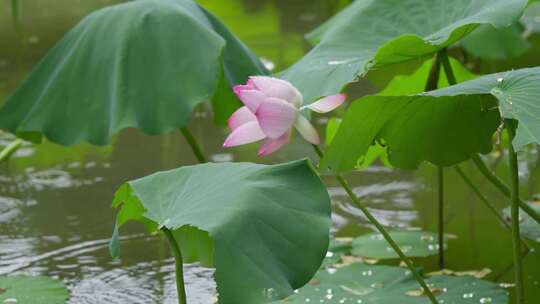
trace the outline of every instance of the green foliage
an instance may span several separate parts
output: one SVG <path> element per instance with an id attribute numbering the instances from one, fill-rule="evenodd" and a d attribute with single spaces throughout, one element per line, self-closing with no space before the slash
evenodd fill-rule
<path id="1" fill-rule="evenodd" d="M 408 257 L 425 257 L 438 254 L 438 237 L 436 233 L 420 231 L 393 231 L 389 233 L 392 238 L 399 246 Z M 398 256 L 383 237 L 381 234 L 376 233 L 372 233 L 355 238 L 352 243 L 352 254 L 356 256 L 373 259 L 393 259 L 398 258 Z"/>
<path id="2" fill-rule="evenodd" d="M 392 167 L 388 160 L 386 148 L 379 143 L 375 143 L 371 146 L 370 146 L 365 156 L 358 159 L 357 163 L 355 167 L 357 169 L 367 168 L 373 164 L 376 160 L 380 159 L 383 164 L 388 167 Z M 331 118 L 328 122 L 326 129 L 326 141 L 327 145 L 330 145 L 341 124 L 341 120 L 336 118 Z"/>
<path id="3" fill-rule="evenodd" d="M 394 0 L 380 1 L 358 0 L 310 34 L 307 38 L 314 42 L 320 42 L 303 59 L 282 74 L 282 77 L 290 81 L 299 88 L 309 103 L 320 96 L 334 94 L 358 76 L 362 76 L 370 69 L 414 59 L 432 54 L 456 42 L 480 24 L 490 24 L 496 27 L 506 26 L 519 18 L 527 2 L 526 0 L 462 0 L 449 2 L 445 0 Z"/>
<path id="4" fill-rule="evenodd" d="M 383 140 L 387 146 L 389 163 L 396 167 L 407 169 L 415 169 L 424 160 L 440 166 L 450 166 L 468 159 L 470 153 L 488 153 L 491 149 L 491 138 L 499 124 L 498 111 L 489 109 L 495 107 L 495 102 L 487 96 L 473 96 L 466 98 L 441 97 L 437 98 L 427 95 L 397 97 L 393 96 L 368 96 L 355 101 L 347 111 L 340 129 L 331 145 L 327 148 L 325 157 L 320 166 L 338 172 L 347 171 L 355 167 L 357 160 L 364 156 L 374 141 Z"/>
<path id="5" fill-rule="evenodd" d="M 39 141 L 42 134 L 54 142 L 67 145 L 83 142 L 99 145 L 106 144 L 113 134 L 127 127 L 136 127 L 149 134 L 159 134 L 184 126 L 189 122 L 194 106 L 216 97 L 216 117 L 222 121 L 238 106 L 238 101 L 224 90 L 232 85 L 244 82 L 249 75 L 266 73 L 259 60 L 213 16 L 190 0 L 141 0 L 109 7 L 98 11 L 87 17 L 66 35 L 48 54 L 0 111 L 0 127 L 26 139 Z"/>
<path id="6" fill-rule="evenodd" d="M 330 222 L 330 201 L 326 189 L 306 159 L 289 163 L 271 166 L 242 163 L 205 164 L 185 167 L 155 174 L 128 183 L 120 188 L 113 203 L 115 207 L 122 206 L 117 219 L 117 227 L 130 220 L 143 221 L 151 230 L 165 227 L 173 231 L 178 238 L 178 244 L 186 255 L 186 262 L 200 261 L 206 265 L 213 265 L 216 269 L 215 277 L 218 289 L 220 303 L 261 303 L 285 297 L 306 283 L 318 269 L 327 251 Z M 118 252 L 117 235 L 114 235 L 111 247 L 113 252 Z"/>
<path id="7" fill-rule="evenodd" d="M 68 298 L 68 291 L 61 282 L 50 278 L 38 276 L 37 277 L 17 276 L 0 276 L 0 303 L 11 304 L 64 304 Z"/>
<path id="8" fill-rule="evenodd" d="M 500 28 L 495 28 L 490 25 L 483 25 L 462 40 L 462 46 L 467 52 L 477 57 L 488 60 L 498 60 L 514 58 L 523 55 L 531 46 L 529 42 L 522 36 L 522 32 L 519 25 L 517 23 L 508 27 Z"/>
<path id="9" fill-rule="evenodd" d="M 346 303 L 377 304 L 420 304 L 429 303 L 429 301 L 419 288 L 417 283 L 408 270 L 398 267 L 368 265 L 360 263 L 356 263 L 345 267 L 323 270 L 319 271 L 310 284 L 302 288 L 294 295 L 278 303 L 302 304 L 309 303 L 341 304 Z M 437 275 L 426 279 L 440 303 L 475 304 L 479 303 L 502 304 L 508 303 L 508 297 L 505 290 L 492 283 L 471 277 L 455 277 L 443 275 Z"/>
<path id="10" fill-rule="evenodd" d="M 506 119 L 514 119 L 519 122 L 515 139 L 513 140 L 512 144 L 517 151 L 522 150 L 527 144 L 540 144 L 540 109 L 539 105 L 540 97 L 540 88 L 538 84 L 540 80 L 540 68 L 527 68 L 483 76 L 471 81 L 465 82 L 458 85 L 435 91 L 431 95 L 435 97 L 454 96 L 455 99 L 467 99 L 474 95 L 478 96 L 490 94 L 496 97 L 499 103 L 499 109 L 502 117 Z"/>
<path id="11" fill-rule="evenodd" d="M 540 109 L 537 105 L 540 98 L 540 91 L 537 84 L 540 79 L 540 68 L 530 68 L 483 76 L 454 86 L 422 94 L 411 96 L 367 96 L 353 103 L 346 114 L 341 126 L 332 143 L 327 150 L 326 156 L 322 163 L 323 168 L 331 168 L 337 171 L 345 171 L 354 168 L 356 161 L 365 154 L 372 143 L 377 140 L 383 140 L 388 147 L 389 161 L 394 166 L 407 169 L 414 169 L 423 161 L 428 161 L 440 166 L 451 166 L 468 159 L 471 153 L 488 153 L 491 149 L 491 139 L 500 122 L 500 117 L 519 120 L 517 135 L 512 145 L 518 150 L 523 149 L 527 144 L 540 144 Z"/>

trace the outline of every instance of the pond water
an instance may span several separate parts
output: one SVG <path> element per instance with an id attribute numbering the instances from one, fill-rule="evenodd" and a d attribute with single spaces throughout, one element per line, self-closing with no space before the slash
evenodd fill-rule
<path id="1" fill-rule="evenodd" d="M 26 144 L 11 161 L 0 165 L 0 274 L 26 274 L 51 276 L 64 280 L 71 292 L 70 304 L 95 304 L 176 303 L 173 261 L 164 238 L 146 235 L 141 226 L 136 224 L 128 225 L 123 231 L 122 254 L 120 260 L 111 260 L 107 247 L 114 223 L 115 211 L 110 208 L 111 199 L 116 188 L 125 181 L 158 171 L 196 162 L 179 133 L 151 137 L 134 130 L 126 130 L 114 138 L 110 146 L 98 147 L 83 145 L 67 148 L 48 143 L 37 145 Z M 268 64 L 278 70 L 290 65 L 310 48 L 301 36 L 330 16 L 346 1 L 330 0 L 236 0 L 218 1 L 206 0 L 200 2 L 218 16 Z M 447 203 L 445 228 L 457 237 L 449 242 L 446 267 L 456 270 L 478 270 L 489 267 L 493 272 L 486 278 L 500 282 L 512 282 L 510 233 L 495 218 L 450 168 L 446 177 Z M 0 10 L 0 100 L 4 100 L 26 76 L 30 69 L 63 34 L 80 19 L 95 9 L 118 2 L 109 0 L 22 1 L 23 44 L 16 34 L 7 10 Z M 347 177 L 374 214 L 385 226 L 404 228 L 421 227 L 426 230 L 436 231 L 436 169 L 426 164 L 414 172 L 393 170 L 377 165 Z M 221 146 L 227 131 L 212 125 L 205 109 L 199 109 L 190 127 L 213 161 L 247 161 L 273 163 L 295 159 L 307 154 L 313 156 L 309 146 L 299 139 L 271 157 L 260 159 L 255 156 L 255 146 L 224 151 Z M 325 178 L 333 201 L 333 234 L 337 236 L 353 236 L 373 230 L 360 211 L 349 205 L 346 195 L 331 178 Z M 215 290 L 211 270 L 188 264 L 186 271 L 188 296 L 192 303 L 214 303 Z M 534 149 L 521 156 L 520 165 L 523 197 L 528 198 L 540 191 L 540 154 Z M 525 261 L 528 299 L 540 299 L 540 247 L 537 242 Z M 468 163 L 463 167 L 497 207 L 503 208 L 508 203 Z M 506 178 L 506 159 L 491 155 L 488 160 L 498 173 Z M 423 259 L 419 262 L 429 270 L 437 269 L 436 257 Z M 373 86 L 362 82 L 356 89 L 359 94 L 373 91 Z M 322 130 L 327 119 L 319 116 L 315 121 Z M 10 141 L 10 135 L 0 134 L 0 145 Z"/>

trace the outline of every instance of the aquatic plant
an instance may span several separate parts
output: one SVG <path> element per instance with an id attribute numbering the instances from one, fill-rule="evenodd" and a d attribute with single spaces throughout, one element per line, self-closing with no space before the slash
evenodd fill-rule
<path id="1" fill-rule="evenodd" d="M 0 128 L 15 134 L 22 139 L 38 142 L 44 137 L 58 144 L 69 145 L 86 142 L 96 145 L 107 144 L 111 136 L 128 127 L 135 127 L 148 134 L 160 134 L 180 128 L 188 141 L 193 144 L 193 137 L 187 128 L 194 109 L 198 105 L 211 100 L 216 120 L 223 121 L 234 111 L 238 104 L 229 88 L 246 80 L 248 75 L 265 74 L 266 70 L 258 58 L 215 17 L 191 0 L 144 0 L 130 2 L 109 7 L 96 11 L 85 18 L 58 42 L 0 110 Z M 203 157 L 198 146 L 192 146 L 197 157 Z"/>
<path id="2" fill-rule="evenodd" d="M 118 228 L 130 220 L 142 222 L 152 232 L 162 232 L 166 237 L 175 255 L 179 303 L 186 304 L 186 295 L 183 280 L 183 264 L 198 261 L 205 266 L 214 267 L 220 303 L 261 303 L 274 301 L 289 295 L 309 281 L 318 269 L 327 251 L 329 239 L 330 219 L 330 201 L 327 191 L 308 160 L 301 160 L 272 166 L 246 163 L 211 163 L 183 167 L 169 171 L 156 173 L 125 184 L 116 192 L 113 206 L 119 208 L 117 223 L 111 245 L 113 256 L 119 256 Z"/>

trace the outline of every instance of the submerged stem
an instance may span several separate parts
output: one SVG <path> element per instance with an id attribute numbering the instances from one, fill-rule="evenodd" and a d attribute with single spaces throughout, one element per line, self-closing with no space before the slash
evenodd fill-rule
<path id="1" fill-rule="evenodd" d="M 503 181 L 492 171 L 488 167 L 482 159 L 477 153 L 471 156 L 472 160 L 482 174 L 502 193 L 508 198 L 511 199 L 511 191 L 504 181 Z M 538 223 L 540 224 L 540 216 L 537 212 L 519 198 L 519 207 Z"/>
<path id="2" fill-rule="evenodd" d="M 476 186 L 472 181 L 458 165 L 454 167 L 458 174 L 471 189 L 485 206 L 496 216 L 500 223 L 504 225 L 508 229 L 512 232 L 512 226 L 505 219 L 500 213 L 497 209 L 488 199 Z M 525 249 L 524 253 L 526 256 L 530 250 L 530 248 L 526 241 L 521 237 L 521 241 Z"/>
<path id="3" fill-rule="evenodd" d="M 170 247 L 173 253 L 175 259 L 176 279 L 176 283 L 178 295 L 178 304 L 187 304 L 187 299 L 185 289 L 183 271 L 183 259 L 181 251 L 172 232 L 164 227 L 160 229 L 165 235 L 168 241 Z"/>
<path id="4" fill-rule="evenodd" d="M 445 268 L 444 245 L 444 170 L 442 167 L 438 167 L 437 174 L 438 172 L 438 224 L 439 258 L 439 267 L 441 270 Z"/>
<path id="5" fill-rule="evenodd" d="M 523 278 L 522 261 L 520 251 L 520 246 L 519 242 L 520 238 L 519 213 L 519 181 L 517 157 L 517 153 L 515 152 L 512 143 L 509 146 L 509 165 L 512 189 L 511 187 L 511 216 L 514 263 L 514 267 L 516 290 L 516 303 L 518 304 L 525 303 L 524 294 Z M 510 141 L 511 143 L 515 136 L 515 126 L 512 120 L 505 120 L 505 125 L 509 135 Z"/>
<path id="6" fill-rule="evenodd" d="M 444 170 L 440 165 L 437 169 L 438 191 L 438 242 L 439 268 L 441 269 L 445 268 L 444 246 Z M 444 63 L 448 63 L 448 59 L 445 48 L 436 54 L 430 73 L 426 82 L 425 91 L 437 90 L 440 73 L 441 64 L 443 64 L 446 72 L 448 75 L 448 66 Z"/>
<path id="7" fill-rule="evenodd" d="M 359 199 L 353 191 L 345 179 L 340 174 L 336 174 L 335 176 L 338 182 L 347 193 L 349 197 L 356 207 L 360 209 L 367 218 L 377 229 L 398 255 L 402 261 L 406 264 L 409 269 L 430 300 L 434 304 L 438 304 L 436 298 L 420 273 L 414 266 L 412 262 L 402 251 L 386 230 Z M 312 145 L 318 156 L 322 159 L 324 155 L 320 148 L 316 145 Z"/>
<path id="8" fill-rule="evenodd" d="M 206 163 L 207 161 L 201 149 L 196 140 L 187 127 L 185 127 L 180 129 L 184 137 L 190 146 L 199 163 Z"/>

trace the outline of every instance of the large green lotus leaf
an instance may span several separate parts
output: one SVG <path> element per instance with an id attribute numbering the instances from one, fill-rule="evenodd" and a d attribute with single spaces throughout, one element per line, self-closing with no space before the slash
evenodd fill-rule
<path id="1" fill-rule="evenodd" d="M 522 31 L 519 25 L 516 23 L 511 26 L 502 28 L 495 28 L 490 25 L 482 25 L 469 35 L 462 40 L 462 47 L 469 53 L 484 60 L 503 60 L 518 57 L 524 54 L 531 46 L 529 42 L 522 36 Z"/>
<path id="2" fill-rule="evenodd" d="M 390 235 L 406 255 L 410 257 L 425 257 L 438 254 L 439 251 L 438 238 L 437 234 L 429 232 L 419 231 L 391 231 Z M 372 233 L 355 238 L 352 243 L 352 255 L 373 259 L 393 259 L 398 257 L 392 248 L 380 233 Z M 446 237 L 445 239 L 444 247 L 446 248 Z"/>
<path id="3" fill-rule="evenodd" d="M 376 160 L 380 159 L 383 164 L 388 167 L 392 167 L 388 161 L 386 148 L 376 143 L 371 146 L 368 150 L 364 156 L 359 159 L 355 167 L 357 169 L 363 169 L 368 167 L 372 165 Z M 330 145 L 341 124 L 341 120 L 337 118 L 330 118 L 327 124 L 326 131 L 326 144 Z"/>
<path id="4" fill-rule="evenodd" d="M 417 282 L 408 270 L 397 267 L 368 265 L 360 263 L 356 263 L 342 268 L 334 268 L 320 271 L 309 284 L 299 290 L 292 296 L 284 300 L 275 303 L 303 304 L 308 303 L 344 304 L 427 304 L 431 301 L 423 295 Z M 456 277 L 441 275 L 429 277 L 426 281 L 431 287 L 440 303 L 457 304 L 476 304 L 480 303 L 501 304 L 508 304 L 508 297 L 505 291 L 496 284 L 471 277 Z"/>
<path id="5" fill-rule="evenodd" d="M 540 224 L 537 222 L 526 213 L 520 210 L 519 216 L 520 220 L 520 233 L 527 238 L 535 241 L 540 243 Z M 538 213 L 540 213 L 540 199 L 535 199 L 537 200 L 528 203 L 530 207 Z M 508 208 L 503 209 L 503 213 L 510 224 L 511 220 L 511 212 L 510 207 L 506 207 Z"/>
<path id="6" fill-rule="evenodd" d="M 38 276 L 37 277 L 17 276 L 0 276 L 0 303 L 11 304 L 64 304 L 68 298 L 68 291 L 61 282 L 50 278 Z"/>
<path id="7" fill-rule="evenodd" d="M 200 261 L 205 265 L 213 265 L 216 270 L 215 275 L 220 303 L 246 304 L 267 302 L 285 297 L 306 283 L 315 274 L 327 252 L 329 241 L 330 215 L 330 200 L 326 189 L 308 161 L 302 160 L 273 166 L 239 163 L 206 164 L 181 168 L 151 175 L 128 183 L 119 190 L 113 203 L 116 207 L 122 204 L 117 221 L 117 228 L 130 219 L 141 221 L 151 228 L 165 227 L 174 231 L 182 251 L 187 253 L 186 262 Z M 112 251 L 116 254 L 118 246 L 113 239 Z"/>
<path id="8" fill-rule="evenodd" d="M 258 59 L 215 18 L 191 0 L 141 0 L 113 6 L 97 11 L 87 17 L 68 33 L 61 40 L 46 56 L 0 111 L 0 127 L 27 139 L 40 140 L 42 134 L 54 142 L 67 145 L 83 142 L 99 145 L 105 144 L 114 133 L 128 127 L 136 127 L 148 134 L 160 134 L 186 125 L 190 120 L 194 106 L 211 99 L 222 97 L 216 88 L 223 87 L 230 88 L 231 84 L 244 82 L 248 75 L 266 73 Z M 216 116 L 222 120 L 238 105 L 230 93 L 228 98 L 220 98 Z"/>
<path id="9" fill-rule="evenodd" d="M 371 69 L 413 59 L 431 54 L 454 43 L 473 30 L 480 24 L 490 24 L 496 27 L 507 26 L 519 18 L 527 2 L 526 0 L 458 0 L 454 1 L 440 0 L 357 0 L 307 37 L 313 42 L 319 42 L 303 59 L 282 74 L 282 77 L 290 81 L 299 88 L 309 102 L 320 96 L 334 94 L 357 77 L 363 75 Z"/>
<path id="10" fill-rule="evenodd" d="M 540 144 L 540 68 L 528 68 L 484 76 L 449 87 L 413 96 L 370 96 L 362 98 L 353 103 L 349 109 L 323 160 L 323 168 L 331 168 L 337 171 L 344 171 L 352 169 L 359 158 L 363 156 L 374 140 L 382 139 L 388 145 L 389 161 L 394 166 L 407 169 L 414 169 L 423 161 L 428 161 L 440 166 L 451 166 L 467 159 L 471 153 L 488 153 L 491 149 L 491 138 L 501 121 L 500 117 L 518 120 L 517 136 L 512 143 L 516 150 L 522 150 L 527 144 Z"/>

